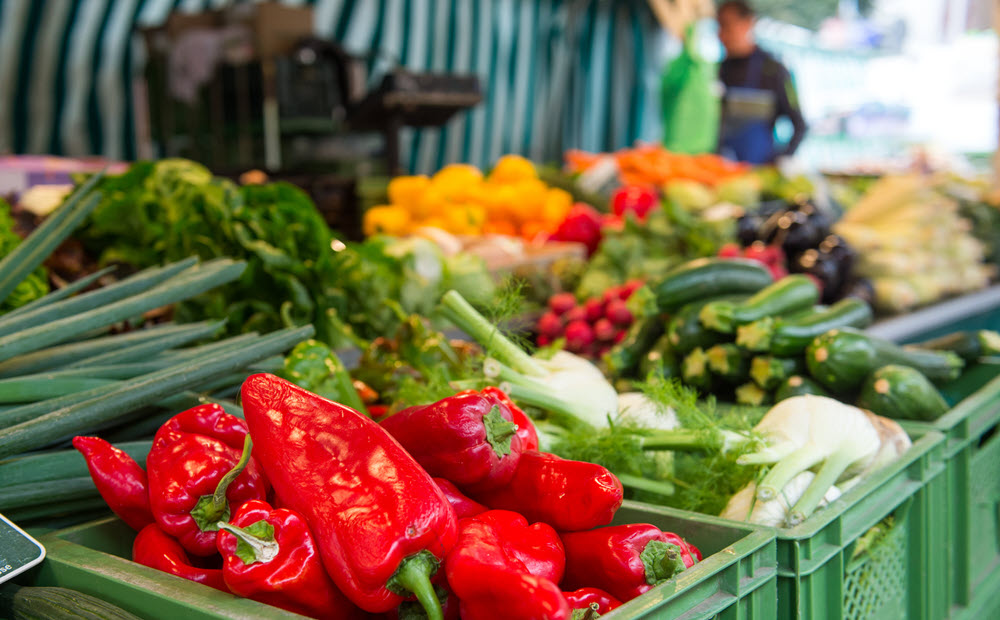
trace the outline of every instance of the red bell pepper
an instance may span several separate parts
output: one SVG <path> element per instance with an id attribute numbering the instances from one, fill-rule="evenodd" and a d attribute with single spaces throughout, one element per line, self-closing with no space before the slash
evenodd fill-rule
<path id="1" fill-rule="evenodd" d="M 254 499 L 265 500 L 268 492 L 268 485 L 256 461 L 250 454 L 250 441 L 244 421 L 226 413 L 217 405 L 202 405 L 176 415 L 157 431 L 147 462 L 151 508 L 155 519 L 163 530 L 177 539 L 188 552 L 201 557 L 217 553 L 215 542 L 219 522 L 228 520 L 230 503 L 237 506 Z"/>
<path id="2" fill-rule="evenodd" d="M 563 593 L 570 607 L 576 617 L 576 610 L 581 610 L 586 611 L 593 609 L 593 617 L 605 614 L 622 605 L 622 602 L 610 594 L 597 588 L 588 587 L 569 592 Z M 584 618 L 586 614 L 580 614 Z"/>
<path id="3" fill-rule="evenodd" d="M 623 501 L 623 487 L 617 477 L 601 465 L 586 462 L 566 460 L 552 454 L 530 451 L 522 454 L 515 476 L 507 486 L 485 493 L 473 494 L 473 498 L 491 508 L 515 511 L 523 515 L 530 521 L 542 521 L 561 531 L 582 531 L 609 524 Z"/>
<path id="4" fill-rule="evenodd" d="M 458 519 L 475 516 L 488 510 L 486 507 L 461 493 L 457 487 L 449 481 L 443 478 L 433 478 L 434 481 L 441 490 L 448 501 L 452 506 Z"/>
<path id="5" fill-rule="evenodd" d="M 316 618 L 343 619 L 362 618 L 362 612 L 338 590 L 326 573 L 312 536 L 303 518 L 296 512 L 286 509 L 274 509 L 265 502 L 253 500 L 240 506 L 229 523 L 221 523 L 216 545 L 223 558 L 223 576 L 227 587 L 235 594 L 303 615 Z"/>
<path id="6" fill-rule="evenodd" d="M 458 541 L 448 557 L 449 576 L 463 570 L 462 566 L 473 562 L 490 564 L 500 568 L 526 573 L 558 583 L 562 580 L 565 569 L 565 556 L 559 536 L 552 527 L 544 523 L 529 524 L 526 518 L 519 514 L 504 510 L 491 510 L 459 521 Z M 461 597 L 461 592 L 456 589 L 456 593 Z"/>
<path id="7" fill-rule="evenodd" d="M 596 529 L 591 531 L 566 533 L 562 534 L 567 556 L 567 569 L 564 584 L 566 588 L 598 587 L 627 602 L 692 566 L 701 559 L 700 551 L 675 534 L 662 531 L 650 524 L 630 524 Z"/>
<path id="8" fill-rule="evenodd" d="M 489 490 L 507 484 L 514 475 L 522 449 L 510 411 L 494 397 L 477 394 L 460 394 L 426 405 L 406 408 L 380 422 L 381 427 L 395 438 L 424 469 L 433 476 L 447 479 L 466 492 Z"/>
<path id="9" fill-rule="evenodd" d="M 548 579 L 480 563 L 467 566 L 452 578 L 449 570 L 449 581 L 460 600 L 460 613 L 462 620 L 494 620 L 498 618 L 516 618 L 520 620 L 569 620 L 571 611 L 565 598 L 557 585 Z"/>
<path id="10" fill-rule="evenodd" d="M 215 568 L 203 568 L 194 566 L 184 549 L 175 539 L 167 534 L 156 523 L 151 523 L 140 531 L 133 542 L 132 557 L 135 562 L 194 582 L 203 584 L 224 592 L 229 592 L 224 580 L 222 570 Z"/>
<path id="11" fill-rule="evenodd" d="M 102 439 L 95 437 L 76 436 L 72 441 L 74 447 L 84 456 L 91 476 L 101 496 L 113 512 L 134 530 L 139 531 L 154 521 L 150 507 L 147 476 L 142 467 L 126 453 Z"/>
<path id="12" fill-rule="evenodd" d="M 325 399 L 271 374 L 254 374 L 244 382 L 241 392 L 244 411 L 252 435 L 257 439 L 257 452 L 281 505 L 296 511 L 305 518 L 318 544 L 326 569 L 340 590 L 363 610 L 378 614 L 398 606 L 405 596 L 415 593 L 431 620 L 442 620 L 441 609 L 429 579 L 456 540 L 456 513 L 434 481 L 404 449 L 374 421 L 349 408 Z"/>
<path id="13" fill-rule="evenodd" d="M 494 397 L 510 411 L 513 421 L 517 426 L 516 434 L 521 439 L 522 451 L 539 450 L 539 440 L 534 424 L 524 411 L 515 404 L 504 391 L 497 387 L 488 386 L 477 393 Z M 476 394 L 476 390 L 464 390 L 456 395 L 471 394 Z"/>
<path id="14" fill-rule="evenodd" d="M 645 220 L 651 210 L 658 206 L 660 202 L 658 194 L 652 189 L 639 186 L 625 186 L 614 191 L 611 198 L 611 208 L 613 213 L 618 216 L 623 216 L 628 213 L 634 213 L 640 221 Z"/>
<path id="15" fill-rule="evenodd" d="M 583 203 L 576 203 L 571 208 L 567 215 L 550 237 L 553 240 L 583 243 L 587 247 L 588 256 L 594 254 L 602 239 L 602 219 L 600 213 L 590 206 Z"/>

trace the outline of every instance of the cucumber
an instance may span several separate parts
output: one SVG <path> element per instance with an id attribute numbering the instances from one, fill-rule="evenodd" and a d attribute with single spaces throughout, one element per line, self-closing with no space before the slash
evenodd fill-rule
<path id="1" fill-rule="evenodd" d="M 775 401 L 779 402 L 790 397 L 809 394 L 807 395 L 829 396 L 829 393 L 820 385 L 809 377 L 802 375 L 792 375 L 783 381 L 775 393 Z"/>
<path id="2" fill-rule="evenodd" d="M 731 383 L 743 383 L 748 376 L 749 364 L 739 347 L 731 343 L 723 343 L 712 347 L 706 351 L 709 367 L 713 374 Z"/>
<path id="3" fill-rule="evenodd" d="M 617 378 L 624 377 L 634 377 L 643 357 L 656 343 L 665 331 L 664 319 L 658 315 L 641 318 L 630 326 L 623 340 L 617 344 L 607 353 L 605 360 L 612 376 Z"/>
<path id="4" fill-rule="evenodd" d="M 670 338 L 670 342 L 679 357 L 687 354 L 697 347 L 708 348 L 729 340 L 726 336 L 705 328 L 698 319 L 698 315 L 703 307 L 710 302 L 719 300 L 734 301 L 743 301 L 746 296 L 724 296 L 697 301 L 685 305 L 678 310 L 667 323 L 667 334 Z"/>
<path id="5" fill-rule="evenodd" d="M 652 374 L 665 378 L 679 376 L 679 366 L 676 354 L 673 348 L 668 334 L 664 334 L 645 355 L 639 363 L 639 378 L 646 379 Z"/>
<path id="6" fill-rule="evenodd" d="M 968 361 L 975 361 L 981 357 L 992 356 L 1000 354 L 1000 333 L 990 330 L 982 330 L 978 331 L 960 331 L 937 338 L 912 345 L 912 347 L 929 350 L 951 351 Z"/>
<path id="7" fill-rule="evenodd" d="M 735 391 L 736 402 L 743 405 L 756 406 L 760 406 L 768 404 L 772 401 L 772 396 L 769 392 L 752 382 L 748 382 L 737 387 Z"/>
<path id="8" fill-rule="evenodd" d="M 819 290 L 811 279 L 803 275 L 790 275 L 764 288 L 742 303 L 735 303 L 720 301 L 709 303 L 700 311 L 699 318 L 706 327 L 724 333 L 733 333 L 737 327 L 768 317 L 772 317 L 810 307 L 819 301 Z"/>
<path id="9" fill-rule="evenodd" d="M 768 269 L 758 262 L 745 259 L 702 258 L 691 261 L 672 269 L 658 282 L 651 286 L 661 312 L 670 312 L 688 303 L 698 300 L 730 294 L 753 294 L 771 284 L 773 279 Z"/>
<path id="10" fill-rule="evenodd" d="M 920 371 L 907 366 L 887 365 L 876 370 L 867 377 L 862 387 L 857 405 L 879 415 L 891 418 L 931 421 L 936 419 L 948 411 L 948 404 L 934 386 Z"/>
<path id="11" fill-rule="evenodd" d="M 741 346 L 756 351 L 768 351 L 774 355 L 783 356 L 797 355 L 804 351 L 813 339 L 831 329 L 847 327 L 865 328 L 872 321 L 872 312 L 867 303 L 857 298 L 847 298 L 825 309 L 818 309 L 796 318 L 780 319 L 769 322 L 767 318 L 741 328 L 737 341 Z"/>
<path id="12" fill-rule="evenodd" d="M 903 348 L 889 341 L 872 337 L 855 329 L 844 328 L 831 330 L 813 340 L 806 351 L 806 361 L 811 376 L 834 393 L 848 393 L 858 388 L 866 376 L 880 367 L 891 364 L 909 366 L 919 371 L 932 381 L 949 381 L 958 377 L 965 363 L 956 353 Z"/>
<path id="13" fill-rule="evenodd" d="M 0 588 L 0 616 L 13 620 L 141 620 L 139 616 L 134 615 L 116 606 L 93 596 L 74 590 L 58 587 L 23 587 L 11 583 Z"/>
<path id="14" fill-rule="evenodd" d="M 755 356 L 751 362 L 749 374 L 754 383 L 766 390 L 773 390 L 777 388 L 789 377 L 796 374 L 804 369 L 804 361 L 799 358 L 785 358 L 773 356 Z"/>

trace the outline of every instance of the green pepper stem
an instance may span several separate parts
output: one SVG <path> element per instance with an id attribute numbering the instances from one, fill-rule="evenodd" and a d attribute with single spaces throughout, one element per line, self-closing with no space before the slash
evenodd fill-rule
<path id="1" fill-rule="evenodd" d="M 254 535 L 243 528 L 222 521 L 218 525 L 219 529 L 231 533 L 250 548 L 249 561 L 241 557 L 247 565 L 256 562 L 267 563 L 274 559 L 278 554 L 280 550 L 279 544 L 273 539 L 273 535 L 267 538 Z"/>
<path id="2" fill-rule="evenodd" d="M 229 486 L 242 472 L 248 464 L 251 457 L 253 443 L 249 433 L 245 437 L 243 449 L 240 458 L 234 467 L 221 478 L 212 496 L 213 507 L 221 513 L 227 506 L 226 494 Z"/>
<path id="3" fill-rule="evenodd" d="M 443 613 L 440 602 L 429 579 L 437 569 L 439 562 L 430 552 L 425 550 L 402 560 L 399 566 L 387 584 L 388 589 L 399 594 L 403 592 L 410 592 L 414 594 L 426 613 L 428 620 L 443 620 Z"/>
<path id="4" fill-rule="evenodd" d="M 826 460 L 815 477 L 802 495 L 789 512 L 788 523 L 792 526 L 798 525 L 812 514 L 830 488 L 835 483 L 851 464 L 852 460 L 851 456 L 841 453 L 835 453 Z"/>
<path id="5" fill-rule="evenodd" d="M 669 482 L 658 481 L 627 474 L 615 474 L 624 486 L 634 489 L 650 492 L 665 497 L 672 497 L 675 492 L 674 485 Z"/>
<path id="6" fill-rule="evenodd" d="M 484 317 L 456 291 L 450 289 L 442 298 L 440 309 L 444 317 L 461 329 L 473 339 L 489 351 L 492 356 L 519 372 L 530 376 L 543 377 L 548 374 L 545 368 L 509 339 L 501 333 L 499 329 Z"/>

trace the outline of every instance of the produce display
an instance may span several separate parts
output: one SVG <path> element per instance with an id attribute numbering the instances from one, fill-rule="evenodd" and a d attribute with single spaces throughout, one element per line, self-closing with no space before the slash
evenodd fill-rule
<path id="1" fill-rule="evenodd" d="M 90 176 L 23 241 L 0 203 L 0 512 L 30 526 L 61 527 L 112 513 L 136 533 L 130 559 L 158 571 L 312 618 L 497 618 L 597 618 L 673 579 L 660 593 L 672 597 L 695 585 L 679 575 L 702 561 L 704 519 L 685 513 L 661 528 L 633 517 L 665 506 L 740 522 L 745 531 L 785 532 L 819 513 L 845 510 L 837 499 L 892 465 L 906 468 L 928 439 L 923 425 L 948 415 L 955 388 L 1000 356 L 1000 333 L 980 327 L 905 346 L 863 332 L 875 317 L 987 286 L 995 271 L 996 213 L 983 186 L 946 177 L 891 176 L 855 187 L 859 199 L 844 210 L 810 198 L 810 184 L 709 156 L 676 155 L 650 145 L 609 154 L 567 153 L 567 178 L 505 155 L 488 175 L 468 165 L 449 165 L 432 176 L 397 177 L 388 184 L 389 203 L 367 210 L 363 244 L 339 241 L 304 193 L 287 184 L 239 185 L 184 159 L 138 163 L 119 176 Z M 572 241 L 586 247 L 587 262 L 580 270 L 549 263 L 538 277 L 555 281 L 556 292 L 524 301 L 531 283 L 500 279 L 474 251 L 505 252 L 504 245 L 541 248 L 544 240 Z M 75 599 L 94 616 L 130 617 L 124 612 L 69 591 L 35 591 L 30 576 L 0 590 L 0 613 L 41 614 Z M 52 253 L 76 236 L 103 268 L 68 281 L 45 275 Z M 904 521 L 895 514 L 858 540 L 851 564 Z M 605 213 L 575 200 L 590 192 Z M 707 575 L 712 560 L 687 575 Z"/>
<path id="2" fill-rule="evenodd" d="M 491 618 L 501 600 L 521 618 L 569 619 L 574 609 L 610 611 L 701 561 L 701 552 L 678 535 L 647 524 L 608 526 L 622 501 L 622 484 L 604 467 L 539 452 L 531 421 L 498 390 L 460 393 L 431 404 L 404 409 L 379 423 L 271 374 L 250 375 L 241 388 L 244 420 L 208 403 L 172 416 L 157 430 L 144 468 L 124 452 L 99 438 L 76 436 L 73 443 L 85 456 L 93 479 L 110 508 L 136 532 L 132 559 L 158 570 L 311 617 L 359 618 L 412 606 L 406 597 L 415 597 L 427 618 Z M 592 563 L 603 570 L 579 570 Z"/>

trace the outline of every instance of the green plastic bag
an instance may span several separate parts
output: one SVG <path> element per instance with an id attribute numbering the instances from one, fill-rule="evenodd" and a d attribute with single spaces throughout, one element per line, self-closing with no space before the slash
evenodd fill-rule
<path id="1" fill-rule="evenodd" d="M 716 151 L 719 126 L 720 103 L 714 85 L 716 77 L 713 67 L 699 55 L 695 47 L 695 27 L 693 23 L 687 29 L 683 47 L 679 55 L 665 66 L 661 81 L 661 108 L 664 127 L 663 145 L 670 151 L 692 154 Z"/>

